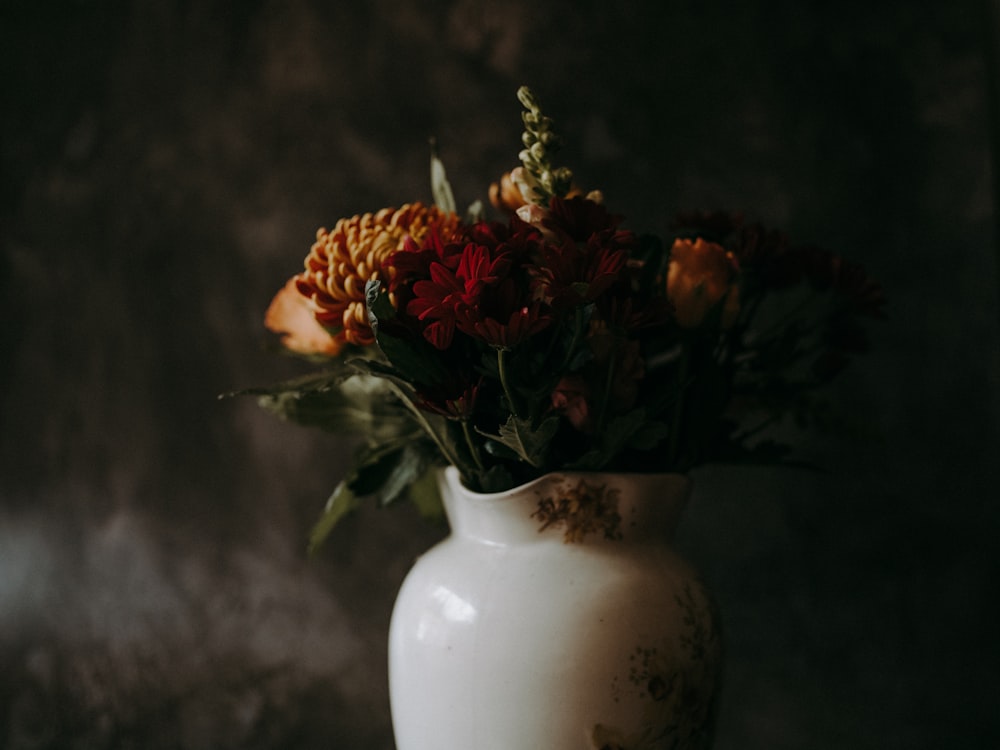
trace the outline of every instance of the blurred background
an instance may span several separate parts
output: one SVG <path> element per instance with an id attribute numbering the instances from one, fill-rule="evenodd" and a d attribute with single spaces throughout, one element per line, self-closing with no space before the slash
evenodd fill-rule
<path id="1" fill-rule="evenodd" d="M 717 748 L 994 748 L 1000 743 L 997 603 L 1000 463 L 1000 314 L 989 103 L 991 46 L 1000 34 L 988 2 L 888 0 L 701 2 L 688 1 L 262 0 L 6 0 L 0 4 L 0 243 L 0 748 L 392 748 L 384 645 L 395 591 L 415 557 L 446 533 L 406 508 L 366 508 L 339 527 L 316 560 L 305 557 L 307 532 L 346 466 L 349 443 L 275 421 L 248 400 L 218 401 L 217 394 L 302 373 L 301 364 L 266 351 L 262 315 L 272 295 L 300 266 L 318 228 L 350 215 L 429 196 L 428 137 L 435 136 L 461 206 L 486 196 L 487 184 L 515 165 L 521 129 L 516 88 L 529 83 L 568 140 L 561 158 L 637 230 L 663 231 L 677 209 L 730 208 L 861 261 L 887 289 L 890 319 L 872 329 L 873 349 L 836 386 L 840 411 L 859 426 L 850 440 L 801 439 L 799 454 L 825 464 L 825 474 L 732 468 L 704 470 L 677 542 L 713 587 L 722 611 L 728 651 Z"/>

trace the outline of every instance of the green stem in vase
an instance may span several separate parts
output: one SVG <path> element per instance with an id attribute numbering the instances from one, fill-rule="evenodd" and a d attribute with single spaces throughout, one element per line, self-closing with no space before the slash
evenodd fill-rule
<path id="1" fill-rule="evenodd" d="M 570 344 L 567 350 L 561 369 L 566 369 L 575 356 L 577 347 L 581 339 L 583 334 L 584 312 L 582 307 L 576 307 L 574 314 L 574 319 L 573 332 Z"/>
<path id="2" fill-rule="evenodd" d="M 461 423 L 464 436 L 471 455 L 479 471 L 482 472 L 484 468 L 478 447 L 475 443 L 469 427 L 468 419 L 462 419 Z"/>
<path id="3" fill-rule="evenodd" d="M 519 418 L 518 408 L 512 392 L 509 385 L 506 368 L 506 354 L 509 350 L 504 347 L 497 347 L 498 366 L 498 370 L 502 388 L 506 397 L 513 416 Z"/>
<path id="4" fill-rule="evenodd" d="M 598 416 L 596 422 L 596 429 L 598 434 L 602 433 L 604 428 L 607 417 L 609 402 L 611 400 L 614 381 L 616 374 L 619 349 L 616 342 L 609 358 L 608 367 L 605 375 L 605 379 L 603 395 L 599 408 Z"/>
<path id="5" fill-rule="evenodd" d="M 429 436 L 449 463 L 461 468 L 464 464 L 460 460 L 458 454 L 450 449 L 449 443 L 430 423 L 426 418 L 420 408 L 415 405 L 411 397 L 397 384 L 390 381 L 389 387 L 395 392 L 399 399 L 411 414 L 424 433 Z"/>

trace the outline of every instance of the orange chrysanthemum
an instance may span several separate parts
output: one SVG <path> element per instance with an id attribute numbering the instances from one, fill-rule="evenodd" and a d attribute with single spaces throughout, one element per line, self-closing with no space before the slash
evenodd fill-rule
<path id="1" fill-rule="evenodd" d="M 407 236 L 419 243 L 432 228 L 448 238 L 458 226 L 458 216 L 417 202 L 337 221 L 332 231 L 321 228 L 305 262 L 305 270 L 295 278 L 298 290 L 307 299 L 317 321 L 325 328 L 334 333 L 336 339 L 363 346 L 372 344 L 374 340 L 365 305 L 365 285 L 370 280 L 387 279 L 386 259 L 394 252 L 402 248 Z"/>

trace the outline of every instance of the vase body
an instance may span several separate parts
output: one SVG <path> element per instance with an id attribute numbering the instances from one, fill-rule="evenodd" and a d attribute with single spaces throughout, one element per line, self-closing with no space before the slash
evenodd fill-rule
<path id="1" fill-rule="evenodd" d="M 670 538 L 688 494 L 690 481 L 680 475 L 553 474 L 501 494 L 477 494 L 464 489 L 454 467 L 442 474 L 442 494 L 453 533 L 418 560 L 402 585 L 391 619 L 389 654 L 390 697 L 397 750 L 551 750 L 669 748 L 678 750 L 709 747 L 721 657 L 718 624 L 708 595 L 693 570 L 670 548 Z"/>

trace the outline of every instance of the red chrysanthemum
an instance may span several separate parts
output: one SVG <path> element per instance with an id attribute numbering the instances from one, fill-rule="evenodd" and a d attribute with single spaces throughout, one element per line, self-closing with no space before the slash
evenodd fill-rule
<path id="1" fill-rule="evenodd" d="M 438 349 L 447 349 L 451 344 L 456 327 L 466 333 L 475 332 L 476 309 L 480 304 L 484 288 L 502 283 L 510 266 L 510 259 L 502 249 L 496 250 L 469 242 L 464 247 L 460 255 L 458 265 L 454 271 L 442 262 L 432 261 L 429 265 L 428 271 L 430 278 L 416 281 L 412 287 L 413 299 L 407 303 L 406 312 L 424 323 L 423 333 L 426 339 Z"/>
<path id="2" fill-rule="evenodd" d="M 621 217 L 610 213 L 603 204 L 587 198 L 577 196 L 569 199 L 553 197 L 550 202 L 548 212 L 542 223 L 544 228 L 563 238 L 578 242 L 587 242 L 596 234 L 610 233 L 610 237 L 616 234 L 617 228 L 621 222 Z M 631 238 L 631 233 L 624 231 L 622 239 Z"/>
<path id="3" fill-rule="evenodd" d="M 542 303 L 533 297 L 529 267 L 538 254 L 540 234 L 532 227 L 514 218 L 509 226 L 484 223 L 465 228 L 461 242 L 442 243 L 432 237 L 422 248 L 409 243 L 403 251 L 392 256 L 390 263 L 395 269 L 393 288 L 405 313 L 415 319 L 424 338 L 437 348 L 443 350 L 451 346 L 456 331 L 493 346 L 510 348 L 547 327 L 551 319 Z"/>
<path id="4" fill-rule="evenodd" d="M 453 420 L 466 420 L 471 418 L 475 411 L 476 403 L 482 383 L 481 377 L 476 383 L 467 386 L 456 396 L 439 396 L 429 393 L 424 393 L 420 406 L 424 409 Z"/>
<path id="5" fill-rule="evenodd" d="M 620 219 L 608 213 L 602 205 L 591 200 L 577 197 L 569 200 L 552 198 L 548 212 L 541 222 L 549 239 L 542 252 L 542 261 L 536 271 L 539 296 L 549 301 L 554 309 L 563 310 L 598 299 L 620 280 L 629 258 L 630 250 L 637 245 L 637 238 L 630 232 L 616 229 Z"/>
<path id="6" fill-rule="evenodd" d="M 595 242 L 582 247 L 574 243 L 565 243 L 561 245 L 547 244 L 542 251 L 543 262 L 537 270 L 539 292 L 557 310 L 564 310 L 596 299 L 603 294 L 617 281 L 628 260 L 628 255 L 624 250 L 604 247 Z"/>
<path id="7" fill-rule="evenodd" d="M 552 317 L 545 312 L 541 302 L 536 301 L 531 303 L 512 307 L 504 306 L 492 315 L 476 315 L 470 317 L 470 330 L 464 330 L 493 347 L 512 349 L 526 339 L 543 331 L 552 323 Z"/>

